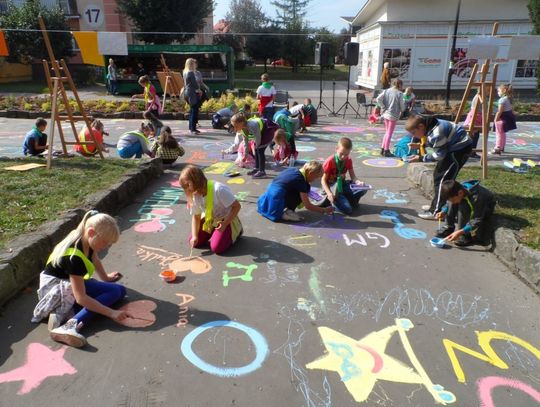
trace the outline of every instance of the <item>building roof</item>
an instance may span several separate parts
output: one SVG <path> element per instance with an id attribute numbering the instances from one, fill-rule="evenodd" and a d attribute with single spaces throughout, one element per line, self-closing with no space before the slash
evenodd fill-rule
<path id="1" fill-rule="evenodd" d="M 349 24 L 351 24 L 355 18 L 355 16 L 341 16 L 340 18 Z"/>
<path id="2" fill-rule="evenodd" d="M 369 18 L 377 9 L 383 5 L 386 0 L 367 0 L 359 11 L 353 19 L 349 23 L 354 26 L 359 26 L 364 25 Z"/>

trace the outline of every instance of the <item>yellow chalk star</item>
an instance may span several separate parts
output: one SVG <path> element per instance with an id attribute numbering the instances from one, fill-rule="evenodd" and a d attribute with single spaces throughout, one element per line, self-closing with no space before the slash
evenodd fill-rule
<path id="1" fill-rule="evenodd" d="M 392 382 L 416 384 L 423 384 L 436 400 L 443 404 L 451 403 L 456 400 L 453 394 L 444 390 L 442 386 L 433 384 L 418 361 L 410 345 L 405 332 L 413 327 L 412 322 L 407 319 L 396 319 L 396 325 L 387 327 L 379 331 L 373 332 L 358 341 L 328 327 L 319 327 L 319 333 L 328 353 L 305 366 L 309 369 L 316 369 L 336 371 L 356 402 L 366 401 L 378 379 Z M 414 369 L 384 352 L 392 335 L 398 332 L 406 352 L 413 365 Z"/>

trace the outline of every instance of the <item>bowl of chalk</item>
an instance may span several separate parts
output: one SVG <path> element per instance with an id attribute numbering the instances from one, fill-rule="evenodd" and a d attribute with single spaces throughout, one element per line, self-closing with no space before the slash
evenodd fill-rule
<path id="1" fill-rule="evenodd" d="M 433 237 L 430 241 L 431 246 L 433 247 L 440 248 L 444 248 L 446 244 L 446 239 L 443 238 Z"/>
<path id="2" fill-rule="evenodd" d="M 166 282 L 173 282 L 175 281 L 177 276 L 176 275 L 175 271 L 171 270 L 162 270 L 164 271 L 160 272 L 160 277 Z"/>

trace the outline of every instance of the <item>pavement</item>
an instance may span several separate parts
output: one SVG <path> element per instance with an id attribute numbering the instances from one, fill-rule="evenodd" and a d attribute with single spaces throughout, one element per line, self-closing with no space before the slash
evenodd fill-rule
<path id="1" fill-rule="evenodd" d="M 484 247 L 435 249 L 429 245 L 438 223 L 417 218 L 416 212 L 427 200 L 405 180 L 406 166 L 393 159 L 377 157 L 383 132 L 382 126 L 370 127 L 364 120 L 344 120 L 322 116 L 321 123 L 297 139 L 301 159 L 323 159 L 333 153 L 336 140 L 344 135 L 353 138 L 355 171 L 359 178 L 373 186 L 352 216 L 323 216 L 302 211 L 303 223 L 273 223 L 257 214 L 256 200 L 279 169 L 271 167 L 268 179 L 253 180 L 242 172 L 241 177 L 227 178 L 220 173 L 232 163 L 222 159 L 220 150 L 233 140 L 224 132 L 210 129 L 207 121 L 202 123 L 200 137 L 187 137 L 187 122 L 167 122 L 187 150 L 182 162 L 214 167 L 209 177 L 228 184 L 242 203 L 243 236 L 224 256 L 216 256 L 203 249 L 190 252 L 188 241 L 190 218 L 177 180 L 182 163 L 170 169 L 116 216 L 122 231 L 121 240 L 110 248 L 102 260 L 107 271 L 122 271 L 128 292 L 127 302 L 142 301 L 145 327 L 128 328 L 98 316 L 82 331 L 90 343 L 85 349 L 66 348 L 49 339 L 46 325 L 29 323 L 36 300 L 36 283 L 6 306 L 0 318 L 0 406 L 311 406 L 433 406 L 438 405 L 527 407 L 540 403 L 540 332 L 537 322 L 540 299 Z M 509 138 L 507 158 L 528 153 L 535 158 L 540 154 L 540 124 L 519 122 L 519 130 Z M 31 127 L 28 120 L 0 119 L 0 155 L 19 156 L 23 133 Z M 123 131 L 137 127 L 138 121 L 104 120 L 112 145 Z M 162 281 L 158 273 L 169 265 L 179 272 L 176 282 L 169 284 Z M 405 133 L 399 125 L 394 140 Z"/>

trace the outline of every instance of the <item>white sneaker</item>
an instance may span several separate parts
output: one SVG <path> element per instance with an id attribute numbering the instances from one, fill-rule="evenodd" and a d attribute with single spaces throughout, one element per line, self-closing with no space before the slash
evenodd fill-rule
<path id="1" fill-rule="evenodd" d="M 435 220 L 435 214 L 429 211 L 424 211 L 426 212 L 418 213 L 418 216 L 423 219 L 430 220 Z"/>
<path id="2" fill-rule="evenodd" d="M 429 205 L 422 205 L 421 208 L 423 211 L 429 211 L 429 210 L 431 206 Z"/>
<path id="3" fill-rule="evenodd" d="M 63 325 L 57 328 L 53 329 L 50 333 L 52 339 L 58 342 L 64 343 L 70 346 L 78 348 L 85 346 L 87 342 L 86 338 L 77 331 L 83 325 L 78 323 L 76 319 L 70 319 Z"/>
<path id="4" fill-rule="evenodd" d="M 298 222 L 303 220 L 303 218 L 291 209 L 287 209 L 283 212 L 282 216 L 282 220 L 287 221 L 294 222 Z"/>
<path id="5" fill-rule="evenodd" d="M 61 322 L 58 315 L 54 312 L 52 312 L 49 314 L 48 323 L 48 331 L 50 332 L 55 329 L 61 326 Z"/>

